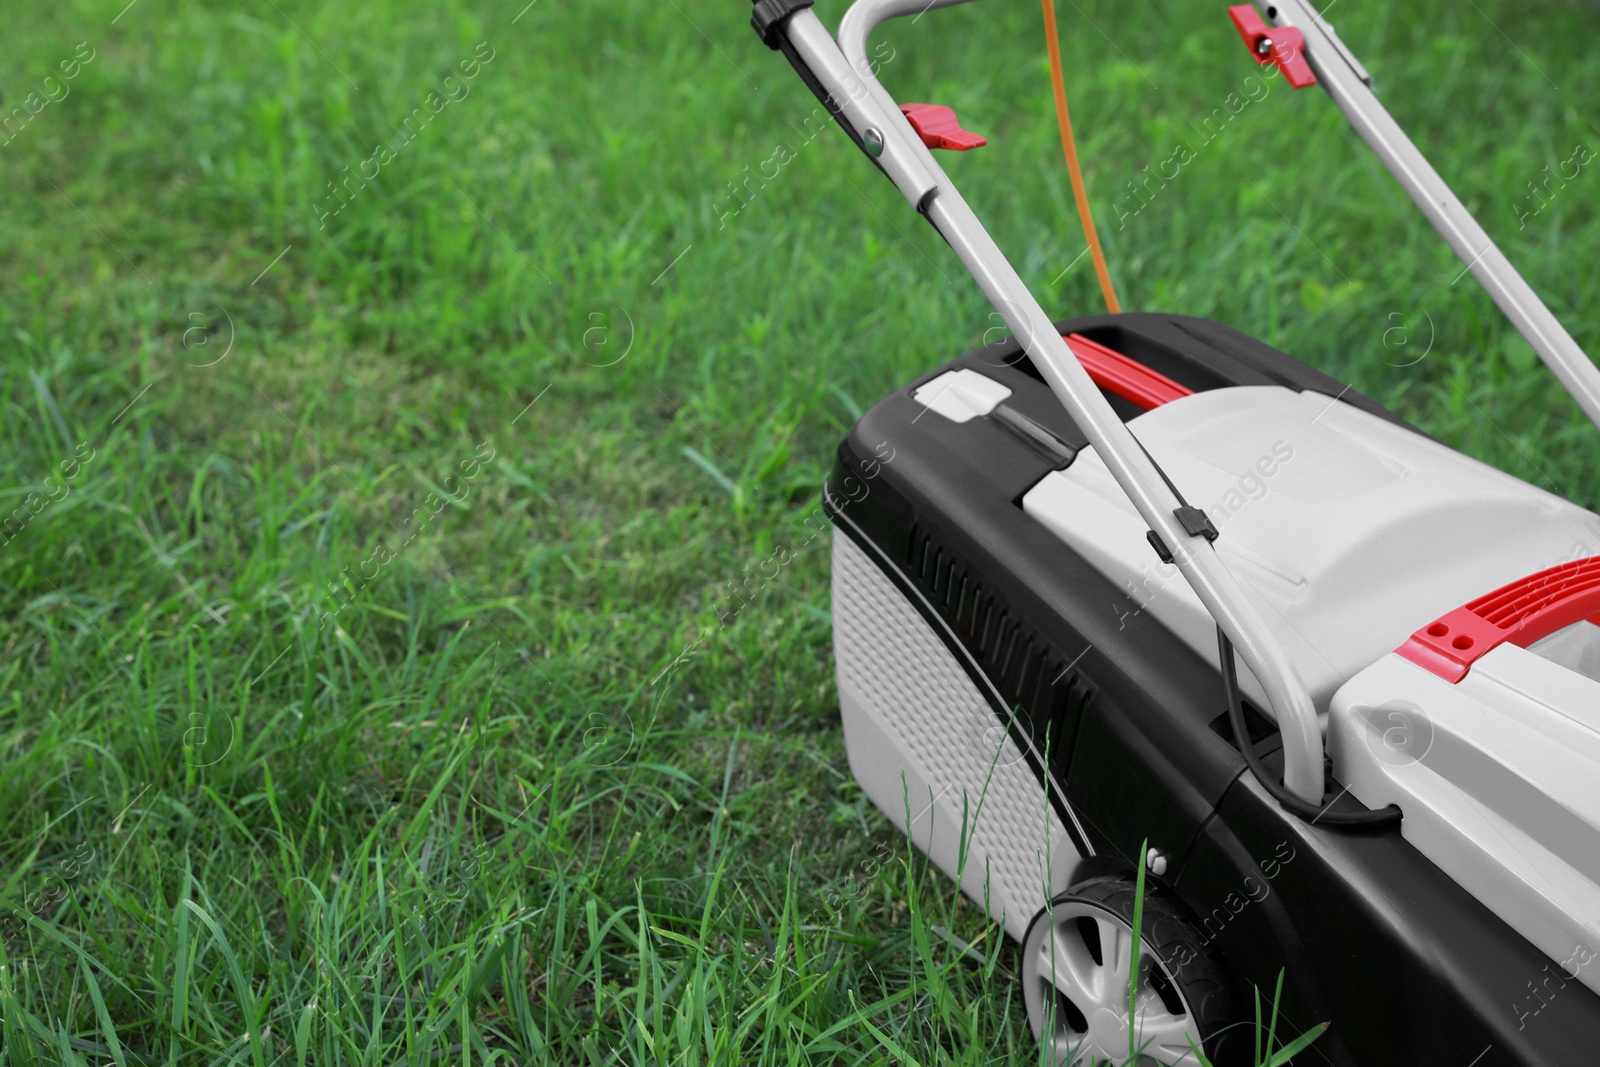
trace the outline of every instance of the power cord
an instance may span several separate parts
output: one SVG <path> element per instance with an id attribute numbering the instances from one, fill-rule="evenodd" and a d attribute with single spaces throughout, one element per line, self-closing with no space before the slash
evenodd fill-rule
<path id="1" fill-rule="evenodd" d="M 1288 790 L 1265 766 L 1256 754 L 1247 730 L 1234 660 L 1234 649 L 1220 625 L 1217 629 L 1221 669 L 1228 706 L 1229 721 L 1236 742 L 1251 772 L 1265 789 L 1287 810 L 1296 815 L 1322 825 L 1375 827 L 1400 824 L 1403 810 L 1393 804 L 1381 809 L 1357 812 L 1330 812 L 1331 805 L 1320 806 L 1306 802 Z"/>
<path id="2" fill-rule="evenodd" d="M 1065 92 L 1064 79 L 1053 0 L 1042 0 L 1046 33 L 1060 137 L 1081 222 L 1108 310 L 1117 314 L 1121 309 L 1109 272 L 1090 208 L 1077 154 Z"/>

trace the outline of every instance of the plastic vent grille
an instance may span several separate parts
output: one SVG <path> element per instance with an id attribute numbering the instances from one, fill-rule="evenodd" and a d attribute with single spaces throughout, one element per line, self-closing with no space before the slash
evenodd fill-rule
<path id="1" fill-rule="evenodd" d="M 1018 938 L 1046 898 L 1042 877 L 1050 870 L 1044 849 L 1071 850 L 1070 838 L 1021 752 L 971 678 L 925 618 L 883 571 L 849 536 L 834 536 L 832 579 L 835 659 L 843 708 L 846 692 L 883 726 L 908 764 L 937 794 L 904 796 L 897 780 L 874 800 L 901 831 L 913 822 L 920 847 L 949 859 L 956 852 L 929 848 L 928 833 L 960 835 L 963 804 L 978 820 L 969 827 L 973 849 L 962 884 L 979 900 L 984 879 L 990 879 L 992 917 L 1004 916 L 1009 930 Z M 941 864 L 953 878 L 954 866 Z M 898 779 L 898 767 L 885 776 Z"/>
<path id="2" fill-rule="evenodd" d="M 1021 713 L 1019 718 L 1039 752 L 1045 752 L 1050 772 L 1060 783 L 1066 780 L 1072 743 L 1079 720 L 1094 696 L 1094 688 L 1077 670 L 1067 670 L 1074 657 L 1066 656 L 1034 627 L 1014 613 L 1001 597 L 983 586 L 974 569 L 955 557 L 929 523 L 918 522 L 911 528 L 906 569 L 969 650 L 1004 699 Z"/>

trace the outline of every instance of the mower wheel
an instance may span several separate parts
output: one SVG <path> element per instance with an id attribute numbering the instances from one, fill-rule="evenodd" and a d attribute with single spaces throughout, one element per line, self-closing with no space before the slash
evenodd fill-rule
<path id="1" fill-rule="evenodd" d="M 1021 971 L 1025 1004 L 1032 1031 L 1052 1053 L 1056 1067 L 1088 1067 L 1108 1061 L 1121 1065 L 1129 1062 L 1129 1019 L 1132 924 L 1137 888 L 1132 876 L 1102 876 L 1083 881 L 1057 897 L 1034 918 L 1023 940 Z M 1240 1024 L 1239 1000 L 1219 956 L 1169 893 L 1147 885 L 1142 917 L 1138 979 L 1134 997 L 1138 1067 L 1199 1067 L 1198 1047 L 1218 1067 L 1235 1061 L 1234 1048 L 1243 1052 L 1249 1035 Z"/>

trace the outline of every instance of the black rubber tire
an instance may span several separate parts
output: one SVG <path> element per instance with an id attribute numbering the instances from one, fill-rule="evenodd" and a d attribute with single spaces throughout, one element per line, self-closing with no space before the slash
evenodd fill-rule
<path id="1" fill-rule="evenodd" d="M 1152 954 L 1170 985 L 1177 991 L 1204 1039 L 1201 1049 L 1216 1067 L 1248 1065 L 1253 1054 L 1249 1017 L 1225 961 L 1192 920 L 1187 909 L 1170 891 L 1147 882 L 1141 927 L 1143 950 Z M 1033 945 L 1036 926 L 1049 921 L 1052 911 L 1071 902 L 1106 910 L 1131 929 L 1138 886 L 1132 875 L 1109 875 L 1089 879 L 1070 887 L 1034 918 L 1021 944 Z"/>

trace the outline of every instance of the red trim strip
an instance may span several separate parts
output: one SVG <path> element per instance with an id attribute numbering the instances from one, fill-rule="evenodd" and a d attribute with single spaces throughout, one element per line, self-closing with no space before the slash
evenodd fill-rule
<path id="1" fill-rule="evenodd" d="M 1170 401 L 1193 395 L 1192 390 L 1112 349 L 1075 333 L 1064 336 L 1069 348 L 1078 359 L 1097 386 L 1148 411 Z"/>
<path id="2" fill-rule="evenodd" d="M 1412 635 L 1395 652 L 1453 684 L 1460 681 L 1476 660 L 1504 642 L 1523 648 L 1585 618 L 1600 623 L 1600 555 L 1561 564 L 1503 586 L 1447 614 Z"/>

